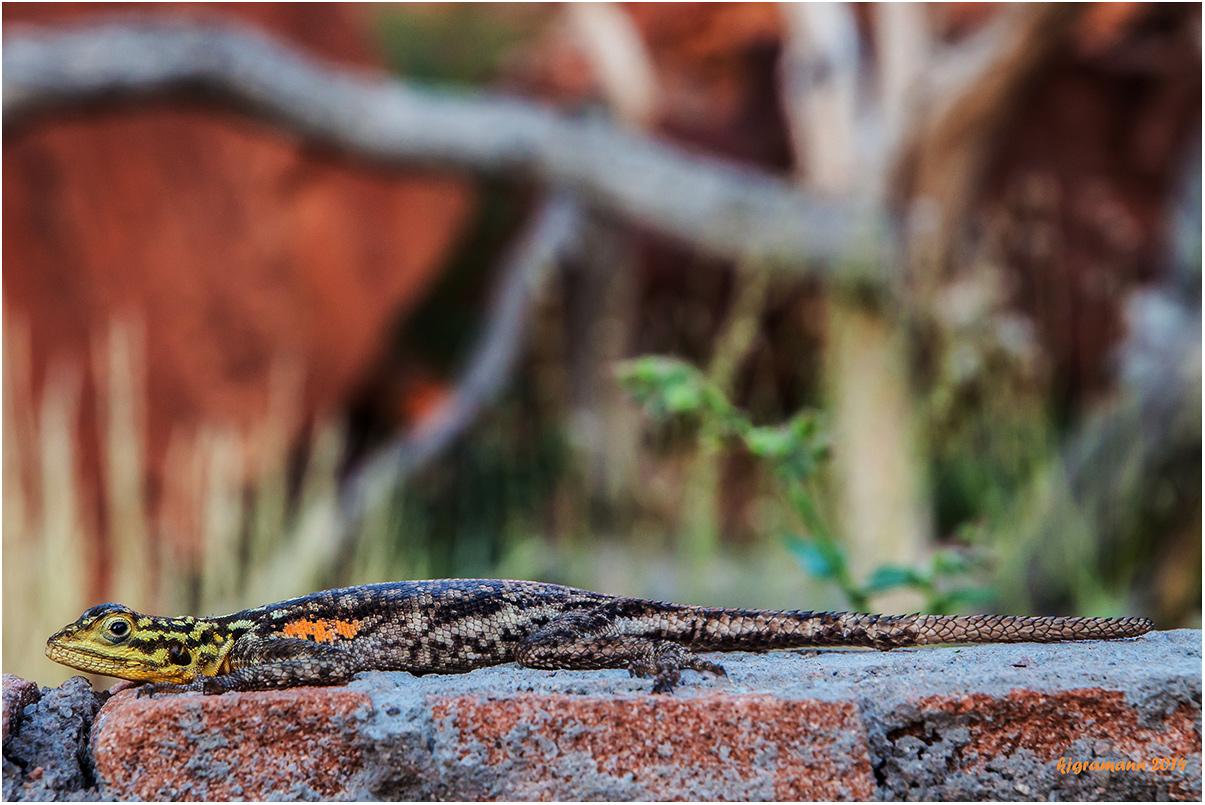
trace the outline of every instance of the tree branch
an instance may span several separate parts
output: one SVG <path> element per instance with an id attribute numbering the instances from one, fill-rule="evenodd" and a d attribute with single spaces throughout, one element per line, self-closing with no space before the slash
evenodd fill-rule
<path id="1" fill-rule="evenodd" d="M 449 398 L 410 431 L 373 454 L 344 482 L 340 505 L 342 541 L 352 539 L 357 519 L 449 446 L 502 391 L 522 349 L 533 303 L 553 268 L 580 239 L 584 215 L 578 204 L 566 196 L 554 196 L 539 212 L 500 267 L 500 278 L 487 312 L 485 325 L 470 354 L 468 365 Z"/>
<path id="2" fill-rule="evenodd" d="M 103 99 L 197 88 L 271 118 L 288 130 L 364 157 L 466 168 L 474 171 L 523 173 L 581 196 L 593 206 L 636 221 L 717 257 L 759 260 L 797 269 L 832 270 L 853 251 L 875 264 L 882 230 L 878 209 L 854 203 L 821 199 L 762 172 L 683 151 L 592 118 L 570 118 L 536 103 L 476 93 L 439 93 L 361 71 L 320 64 L 276 40 L 243 28 L 159 22 L 96 25 L 72 30 L 8 27 L 3 48 L 3 109 L 6 128 L 38 111 Z"/>

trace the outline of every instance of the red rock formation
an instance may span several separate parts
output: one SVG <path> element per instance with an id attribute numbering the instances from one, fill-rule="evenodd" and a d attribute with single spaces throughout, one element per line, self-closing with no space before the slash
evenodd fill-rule
<path id="1" fill-rule="evenodd" d="M 420 297 L 443 259 L 473 199 L 465 182 L 357 162 L 305 144 L 229 110 L 166 99 L 147 103 L 117 105 L 42 118 L 6 139 L 4 151 L 4 309 L 10 323 L 29 325 L 33 398 L 40 399 L 49 367 L 64 361 L 84 370 L 79 444 L 81 488 L 90 505 L 85 517 L 104 543 L 105 521 L 97 381 L 104 382 L 93 358 L 115 319 L 144 327 L 148 490 L 153 509 L 161 490 L 164 457 L 173 431 L 187 438 L 202 423 L 246 427 L 265 416 L 270 370 L 278 361 L 294 361 L 304 380 L 298 412 L 302 421 L 330 416 L 342 405 L 382 347 L 391 323 Z M 214 19 L 241 18 L 305 48 L 313 57 L 381 68 L 371 49 L 362 7 L 336 4 L 166 5 L 25 4 L 4 6 L 5 33 L 25 22 L 57 24 L 108 11 Z"/>

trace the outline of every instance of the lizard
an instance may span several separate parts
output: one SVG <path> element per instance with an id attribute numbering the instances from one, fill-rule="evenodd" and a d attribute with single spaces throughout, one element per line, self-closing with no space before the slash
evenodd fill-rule
<path id="1" fill-rule="evenodd" d="M 514 661 L 527 668 L 558 670 L 627 669 L 633 677 L 653 678 L 653 693 L 668 693 L 680 682 L 683 669 L 726 677 L 725 667 L 699 657 L 695 652 L 758 651 L 807 647 L 861 647 L 881 649 L 951 643 L 1053 642 L 1129 638 L 1149 632 L 1153 623 L 1144 618 L 900 615 L 706 608 L 609 595 L 551 584 L 527 581 L 450 579 L 380 583 L 326 591 L 218 617 L 152 617 L 115 603 L 97 605 L 47 640 L 47 657 L 78 670 L 142 682 L 138 696 L 196 691 L 205 694 L 346 683 L 363 670 L 394 670 L 415 673 L 458 673 Z"/>

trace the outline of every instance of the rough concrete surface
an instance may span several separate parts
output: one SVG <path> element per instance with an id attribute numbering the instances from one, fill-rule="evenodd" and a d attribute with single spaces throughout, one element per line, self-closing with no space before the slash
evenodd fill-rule
<path id="1" fill-rule="evenodd" d="M 505 666 L 458 676 L 415 677 L 402 673 L 365 673 L 349 686 L 203 697 L 192 694 L 144 700 L 122 691 L 102 707 L 84 747 L 97 786 L 61 794 L 126 799 L 385 799 L 466 800 L 1033 799 L 1201 799 L 1201 632 L 1181 629 L 1127 641 L 858 651 L 816 651 L 715 655 L 729 671 L 727 680 L 688 674 L 673 696 L 651 696 L 648 683 L 620 671 L 548 672 Z M 9 781 L 9 741 L 5 741 L 5 798 L 46 798 L 47 789 Z M 18 742 L 34 724 L 28 719 L 19 726 Z"/>
<path id="2" fill-rule="evenodd" d="M 86 677 L 73 677 L 57 688 L 43 688 L 36 698 L 29 693 L 25 681 L 11 675 L 4 675 L 4 701 L 6 709 L 11 699 L 25 702 L 19 719 L 4 736 L 3 753 L 3 792 L 5 801 L 22 800 L 47 801 L 96 799 L 98 794 L 86 741 L 103 697 L 93 691 Z"/>
<path id="3" fill-rule="evenodd" d="M 10 732 L 19 727 L 23 719 L 25 707 L 36 702 L 40 696 L 40 692 L 36 684 L 10 674 L 3 674 L 2 724 L 2 733 L 3 741 L 7 742 Z"/>

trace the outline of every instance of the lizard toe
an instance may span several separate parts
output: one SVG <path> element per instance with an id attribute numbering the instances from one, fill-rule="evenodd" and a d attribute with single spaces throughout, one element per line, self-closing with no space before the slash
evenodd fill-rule
<path id="1" fill-rule="evenodd" d="M 692 669 L 702 673 L 709 673 L 717 677 L 727 677 L 726 669 L 722 665 L 702 660 L 699 660 L 692 664 Z"/>
<path id="2" fill-rule="evenodd" d="M 146 684 L 139 687 L 136 696 L 139 698 L 152 698 L 157 694 L 169 694 L 190 692 L 194 689 L 190 686 L 179 685 L 174 683 L 155 682 Z"/>
<path id="3" fill-rule="evenodd" d="M 657 674 L 652 690 L 653 694 L 665 694 L 672 693 L 673 689 L 680 681 L 680 672 L 676 669 L 666 669 Z"/>
<path id="4" fill-rule="evenodd" d="M 633 661 L 628 668 L 631 677 L 644 679 L 656 676 L 660 673 L 661 668 L 642 662 Z"/>

